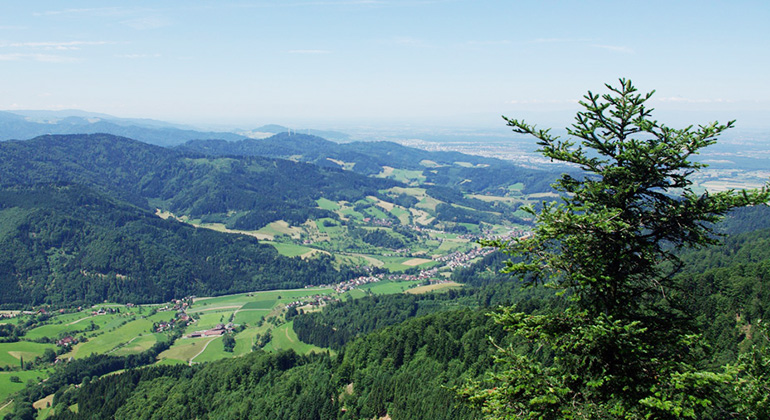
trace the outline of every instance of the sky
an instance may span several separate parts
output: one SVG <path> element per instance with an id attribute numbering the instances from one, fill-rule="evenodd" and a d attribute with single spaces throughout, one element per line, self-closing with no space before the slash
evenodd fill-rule
<path id="1" fill-rule="evenodd" d="M 250 128 L 269 123 L 327 128 L 353 124 L 376 125 L 501 126 L 500 115 L 567 124 L 585 91 L 602 92 L 604 83 L 613 83 L 622 77 L 631 79 L 641 91 L 657 90 L 652 103 L 658 119 L 671 118 L 673 125 L 738 119 L 738 126 L 770 129 L 770 1 L 615 1 L 355 0 L 215 1 L 6 1 L 0 8 L 0 110 L 78 109 L 123 117 L 150 118 L 195 125 L 218 124 Z"/>

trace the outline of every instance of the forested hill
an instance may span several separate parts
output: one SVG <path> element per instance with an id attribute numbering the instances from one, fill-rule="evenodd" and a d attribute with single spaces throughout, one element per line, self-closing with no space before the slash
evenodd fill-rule
<path id="1" fill-rule="evenodd" d="M 433 152 L 404 146 L 390 142 L 367 142 L 335 143 L 313 135 L 280 133 L 265 139 L 248 139 L 232 142 L 221 140 L 192 140 L 177 149 L 203 153 L 213 156 L 262 156 L 303 161 L 326 167 L 349 169 L 354 172 L 370 176 L 387 173 L 387 167 L 421 172 L 425 183 L 459 188 L 469 192 L 495 192 L 504 187 L 513 179 L 524 184 L 524 193 L 550 191 L 550 183 L 559 175 L 547 171 L 521 167 L 507 161 L 464 154 L 457 152 Z"/>
<path id="2" fill-rule="evenodd" d="M 193 217 L 199 217 L 215 213 L 232 215 L 241 222 L 237 227 L 243 229 L 256 229 L 274 220 L 305 221 L 310 211 L 320 211 L 315 201 L 322 197 L 353 202 L 399 184 L 392 180 L 370 178 L 347 171 L 320 168 L 309 164 L 261 157 L 226 157 L 214 158 L 154 146 L 126 138 L 103 134 L 87 135 L 58 135 L 44 136 L 25 141 L 0 142 L 0 186 L 29 185 L 40 183 L 74 183 L 93 186 L 102 191 L 145 208 L 156 207 Z"/>
<path id="3" fill-rule="evenodd" d="M 301 287 L 307 284 L 326 284 L 346 280 L 358 274 L 344 269 L 336 270 L 328 258 L 305 260 L 280 256 L 272 246 L 260 244 L 253 237 L 226 234 L 193 227 L 176 221 L 162 219 L 148 211 L 108 197 L 85 187 L 74 185 L 48 185 L 33 187 L 19 187 L 0 189 L 0 289 L 0 304 L 17 303 L 36 304 L 45 303 L 73 305 L 82 302 L 116 301 L 121 302 L 158 302 L 189 295 L 210 295 L 257 290 Z"/>

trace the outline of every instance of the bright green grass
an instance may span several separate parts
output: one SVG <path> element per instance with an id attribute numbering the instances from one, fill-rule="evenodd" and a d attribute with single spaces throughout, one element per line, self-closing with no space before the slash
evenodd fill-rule
<path id="1" fill-rule="evenodd" d="M 369 291 L 373 294 L 380 295 L 401 293 L 413 286 L 422 283 L 419 281 L 401 281 L 397 282 L 389 281 L 380 281 L 382 282 L 371 283 L 361 286 L 360 289 L 365 291 Z"/>
<path id="2" fill-rule="evenodd" d="M 254 309 L 271 309 L 275 305 L 276 301 L 274 298 L 270 300 L 261 300 L 249 302 L 244 305 L 241 309 L 243 310 Z"/>
<path id="3" fill-rule="evenodd" d="M 412 170 L 398 169 L 396 168 L 386 177 L 408 184 L 413 181 L 422 182 L 426 179 L 421 170 Z"/>
<path id="4" fill-rule="evenodd" d="M 317 202 L 318 206 L 322 209 L 332 211 L 337 211 L 340 207 L 338 203 L 327 199 L 325 198 L 321 198 L 317 200 Z"/>
<path id="5" fill-rule="evenodd" d="M 277 251 L 282 255 L 289 257 L 294 257 L 303 255 L 314 250 L 315 249 L 303 246 L 290 243 L 270 242 L 268 243 L 277 249 Z"/>
<path id="6" fill-rule="evenodd" d="M 401 223 L 405 225 L 410 223 L 410 217 L 411 213 L 408 211 L 402 208 L 394 206 L 390 211 L 391 214 L 398 218 Z"/>
<path id="7" fill-rule="evenodd" d="M 199 363 L 213 361 L 225 358 L 232 357 L 234 353 L 229 353 L 224 351 L 224 347 L 222 343 L 222 338 L 223 337 L 219 336 L 210 341 L 205 347 L 204 351 L 192 359 L 192 362 Z"/>
<path id="8" fill-rule="evenodd" d="M 217 307 L 228 307 L 235 306 L 239 307 L 248 302 L 255 299 L 256 293 L 249 296 L 250 293 L 239 293 L 241 294 L 228 295 L 209 298 L 200 298 L 195 300 L 192 308 L 188 310 L 188 313 L 198 312 Z"/>
<path id="9" fill-rule="evenodd" d="M 337 260 L 340 264 L 347 265 L 372 265 L 371 260 L 360 256 L 341 255 L 335 254 L 336 262 Z"/>
<path id="10" fill-rule="evenodd" d="M 165 358 L 155 363 L 158 365 L 170 365 L 187 364 L 187 362 L 179 359 L 178 359 Z"/>
<path id="11" fill-rule="evenodd" d="M 333 292 L 333 289 L 329 288 L 309 288 L 307 289 L 279 290 L 275 291 L 260 292 L 260 297 L 265 300 L 272 299 L 280 300 L 282 302 L 288 302 L 300 297 L 311 296 L 317 294 L 327 294 Z"/>
<path id="12" fill-rule="evenodd" d="M 202 351 L 208 342 L 219 337 L 208 337 L 206 338 L 184 339 L 177 340 L 172 347 L 158 355 L 159 363 L 166 364 L 175 364 L 175 361 L 180 361 L 183 363 L 187 363 Z"/>
<path id="13" fill-rule="evenodd" d="M 0 343 L 0 366 L 11 366 L 15 367 L 20 366 L 20 362 L 21 358 L 28 362 L 34 360 L 35 357 L 42 356 L 45 350 L 49 348 L 55 350 L 56 350 L 56 346 L 53 344 L 35 343 L 36 342 L 18 341 L 20 342 L 8 343 Z"/>
<path id="14" fill-rule="evenodd" d="M 364 211 L 371 217 L 381 219 L 387 219 L 390 217 L 382 211 L 378 206 L 373 206 L 366 208 Z"/>
<path id="15" fill-rule="evenodd" d="M 166 338 L 161 334 L 156 333 L 152 334 L 148 333 L 131 339 L 127 344 L 111 353 L 116 356 L 122 356 L 140 353 L 150 348 L 159 341 Z"/>
<path id="16" fill-rule="evenodd" d="M 272 340 L 263 348 L 267 351 L 275 351 L 283 349 L 291 349 L 300 354 L 306 354 L 312 352 L 316 352 L 320 353 L 328 351 L 322 348 L 301 342 L 296 335 L 293 329 L 293 321 L 275 328 L 272 332 Z"/>
<path id="17" fill-rule="evenodd" d="M 38 382 L 48 377 L 50 374 L 49 370 L 34 370 L 30 371 L 22 371 L 0 372 L 0 406 L 5 404 L 6 398 L 12 394 L 24 388 L 29 380 L 36 382 Z M 10 376 L 16 376 L 20 378 L 21 383 L 15 383 L 10 381 Z"/>
<path id="18" fill-rule="evenodd" d="M 387 268 L 392 271 L 403 271 L 416 267 L 413 265 L 406 265 L 400 262 L 395 261 L 393 262 L 389 262 L 385 264 L 385 268 Z M 439 262 L 431 260 L 416 266 L 422 269 L 426 269 L 440 264 Z M 413 258 L 404 259 L 402 258 L 403 261 L 409 260 Z"/>
<path id="19" fill-rule="evenodd" d="M 343 217 L 356 219 L 361 220 L 365 217 L 364 216 L 363 214 L 358 212 L 351 208 L 345 208 L 338 211 L 338 214 Z"/>
<path id="20" fill-rule="evenodd" d="M 171 316 L 170 312 L 160 312 L 150 317 L 136 319 L 113 329 L 101 329 L 103 333 L 95 337 L 89 338 L 88 342 L 77 344 L 67 356 L 78 358 L 86 357 L 92 353 L 101 354 L 105 353 L 115 348 L 120 345 L 128 342 L 139 335 L 149 334 L 154 322 L 166 320 Z"/>
<path id="21" fill-rule="evenodd" d="M 468 246 L 467 243 L 451 241 L 445 241 L 439 246 L 438 251 L 447 253 L 452 252 L 469 247 Z"/>
<path id="22" fill-rule="evenodd" d="M 233 314 L 235 310 L 233 309 L 228 311 L 218 312 L 220 311 L 205 312 L 201 313 L 200 319 L 195 323 L 188 327 L 188 332 L 192 330 L 196 331 L 205 330 L 213 328 L 218 324 L 225 324 L 229 322 L 229 317 Z"/>
<path id="23" fill-rule="evenodd" d="M 465 227 L 471 232 L 477 233 L 480 232 L 479 226 L 477 224 L 467 223 L 461 223 L 459 224 Z"/>
<path id="24" fill-rule="evenodd" d="M 414 206 L 417 208 L 424 209 L 431 211 L 435 211 L 437 205 L 443 202 L 428 196 L 426 196 L 418 203 Z"/>
<path id="25" fill-rule="evenodd" d="M 27 332 L 26 337 L 30 339 L 37 339 L 45 337 L 58 337 L 60 334 L 78 331 L 86 332 L 89 328 L 92 321 L 101 330 L 111 328 L 118 324 L 125 318 L 118 314 L 111 314 L 96 316 L 92 316 L 89 311 L 87 314 L 80 312 L 77 317 L 68 316 L 73 314 L 58 316 L 55 319 L 57 323 L 50 323 L 33 329 Z M 63 322 L 58 323 L 59 319 Z"/>
<path id="26" fill-rule="evenodd" d="M 354 289 L 345 293 L 345 295 L 349 296 L 350 298 L 357 299 L 366 296 L 366 294 L 363 290 L 359 289 Z"/>

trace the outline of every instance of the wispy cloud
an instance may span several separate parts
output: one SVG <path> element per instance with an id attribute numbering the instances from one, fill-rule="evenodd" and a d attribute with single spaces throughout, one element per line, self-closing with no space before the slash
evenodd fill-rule
<path id="1" fill-rule="evenodd" d="M 157 58 L 160 58 L 162 55 L 158 53 L 154 53 L 156 54 L 116 54 L 115 56 L 116 58 L 133 59 Z"/>
<path id="2" fill-rule="evenodd" d="M 387 39 L 381 41 L 381 43 L 388 45 L 410 46 L 413 47 L 426 47 L 430 45 L 424 40 L 408 36 L 396 36 L 391 38 Z"/>
<path id="3" fill-rule="evenodd" d="M 171 25 L 171 21 L 165 18 L 158 16 L 148 16 L 122 21 L 121 23 L 134 29 L 141 30 L 156 29 L 169 26 Z"/>
<path id="4" fill-rule="evenodd" d="M 105 41 L 65 41 L 61 42 L 19 42 L 0 44 L 0 47 L 27 48 L 51 50 L 77 50 L 84 46 L 93 46 L 115 44 L 115 42 Z"/>
<path id="5" fill-rule="evenodd" d="M 597 44 L 592 44 L 591 46 L 595 48 L 598 48 L 607 50 L 613 52 L 627 54 L 633 54 L 634 50 L 628 47 L 624 46 L 605 45 Z"/>
<path id="6" fill-rule="evenodd" d="M 498 45 L 504 45 L 511 44 L 511 41 L 507 40 L 495 40 L 477 41 L 473 40 L 471 41 L 467 41 L 462 44 L 462 45 L 469 46 L 485 46 L 489 45 L 493 46 Z"/>
<path id="7" fill-rule="evenodd" d="M 9 54 L 0 54 L 0 61 L 32 61 L 54 63 L 76 62 L 78 59 L 71 57 L 58 55 L 46 54 L 13 53 Z"/>
<path id="8" fill-rule="evenodd" d="M 577 43 L 586 42 L 590 39 L 582 38 L 536 38 L 529 41 L 529 43 L 541 44 L 548 43 Z"/>
<path id="9" fill-rule="evenodd" d="M 296 50 L 289 50 L 288 53 L 293 54 L 308 54 L 312 55 L 315 54 L 315 55 L 322 54 L 330 54 L 331 52 L 330 50 L 316 49 L 298 49 Z"/>
<path id="10" fill-rule="evenodd" d="M 133 10 L 123 7 L 104 7 L 100 8 L 74 8 L 59 10 L 52 10 L 35 13 L 34 16 L 47 16 L 70 15 L 80 15 L 105 16 L 121 16 L 131 12 Z"/>

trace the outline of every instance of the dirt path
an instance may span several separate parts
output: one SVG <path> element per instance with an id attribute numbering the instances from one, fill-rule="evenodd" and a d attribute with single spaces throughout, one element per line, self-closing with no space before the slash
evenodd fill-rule
<path id="1" fill-rule="evenodd" d="M 287 340 L 289 342 L 293 344 L 297 343 L 292 339 L 289 334 L 289 329 L 288 327 L 284 329 Z"/>
<path id="2" fill-rule="evenodd" d="M 191 358 L 190 359 L 189 364 L 191 367 L 195 358 L 196 358 L 205 351 L 208 346 L 211 342 L 215 341 L 215 338 L 214 338 L 210 340 L 203 346 L 203 349 L 194 356 Z"/>
<path id="3" fill-rule="evenodd" d="M 0 407 L 0 411 L 1 411 L 14 402 L 13 398 L 12 400 L 11 400 L 4 405 Z"/>
<path id="4" fill-rule="evenodd" d="M 66 325 L 73 325 L 82 321 L 93 317 L 93 315 L 91 315 L 71 322 Z"/>
<path id="5" fill-rule="evenodd" d="M 135 340 L 141 336 L 136 336 L 132 338 L 132 339 L 125 343 L 121 345 L 119 345 L 112 349 L 106 352 L 105 354 L 110 354 L 128 345 Z"/>
<path id="6" fill-rule="evenodd" d="M 198 312 L 213 311 L 218 310 L 233 309 L 237 309 L 242 307 L 244 305 L 233 305 L 231 306 L 227 306 L 215 307 L 204 309 L 192 311 L 191 309 L 191 312 Z"/>

